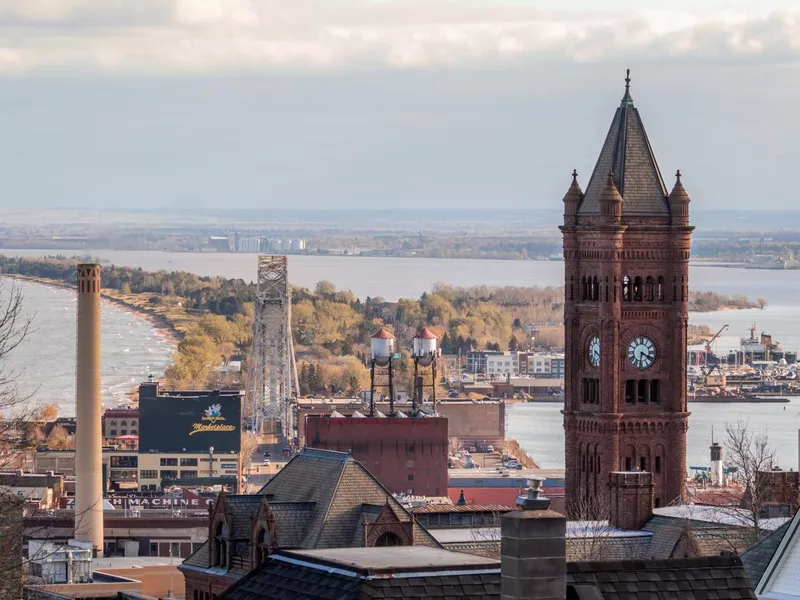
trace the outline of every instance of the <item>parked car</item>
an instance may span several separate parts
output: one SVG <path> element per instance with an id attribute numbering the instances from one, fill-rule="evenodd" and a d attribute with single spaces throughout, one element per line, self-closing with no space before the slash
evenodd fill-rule
<path id="1" fill-rule="evenodd" d="M 271 462 L 270 463 L 270 459 L 266 458 L 263 461 L 263 465 L 266 466 L 270 466 Z"/>
<path id="2" fill-rule="evenodd" d="M 469 448 L 469 452 L 472 453 L 473 453 L 477 452 L 477 448 L 474 446 L 470 446 Z"/>
<path id="3" fill-rule="evenodd" d="M 487 446 L 486 450 L 488 453 L 492 453 L 494 452 L 494 448 L 491 444 Z"/>

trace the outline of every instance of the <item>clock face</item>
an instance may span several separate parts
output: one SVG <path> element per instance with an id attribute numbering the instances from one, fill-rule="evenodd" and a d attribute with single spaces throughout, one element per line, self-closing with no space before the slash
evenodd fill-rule
<path id="1" fill-rule="evenodd" d="M 656 350 L 655 343 L 649 338 L 645 336 L 638 336 L 629 343 L 628 350 L 628 359 L 633 366 L 642 369 L 646 369 L 653 365 L 656 357 Z"/>
<path id="2" fill-rule="evenodd" d="M 588 356 L 590 364 L 594 367 L 598 367 L 600 363 L 600 340 L 598 336 L 593 336 L 589 339 L 588 346 Z"/>

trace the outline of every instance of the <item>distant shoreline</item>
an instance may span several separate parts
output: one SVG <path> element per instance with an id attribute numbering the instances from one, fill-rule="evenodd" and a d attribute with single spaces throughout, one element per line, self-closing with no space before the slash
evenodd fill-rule
<path id="1" fill-rule="evenodd" d="M 164 317 L 146 309 L 126 302 L 122 299 L 109 294 L 105 288 L 101 292 L 101 298 L 110 302 L 141 319 L 146 320 L 153 328 L 162 333 L 170 347 L 174 350 L 184 335 Z M 74 291 L 77 287 L 61 281 L 38 277 L 14 274 L 5 274 L 4 276 L 14 279 L 51 287 Z"/>

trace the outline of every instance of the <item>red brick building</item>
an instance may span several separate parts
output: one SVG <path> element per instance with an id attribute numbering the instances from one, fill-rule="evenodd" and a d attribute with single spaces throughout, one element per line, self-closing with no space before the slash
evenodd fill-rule
<path id="1" fill-rule="evenodd" d="M 448 419 L 439 417 L 366 417 L 322 416 L 308 415 L 305 424 L 307 446 L 313 448 L 350 452 L 355 459 L 362 463 L 377 480 L 392 493 L 410 492 L 415 495 L 442 496 L 447 495 L 448 477 L 447 471 L 448 445 Z"/>
<path id="2" fill-rule="evenodd" d="M 565 307 L 566 363 L 564 424 L 566 432 L 566 490 L 568 504 L 587 496 L 594 497 L 607 491 L 610 472 L 639 470 L 652 472 L 656 506 L 663 506 L 684 495 L 686 468 L 686 436 L 688 417 L 686 402 L 686 354 L 688 311 L 688 264 L 690 251 L 689 198 L 678 175 L 671 193 L 667 191 L 638 111 L 631 98 L 628 77 L 622 102 L 616 113 L 585 193 L 580 189 L 576 172 L 564 200 L 563 242 L 565 263 Z"/>

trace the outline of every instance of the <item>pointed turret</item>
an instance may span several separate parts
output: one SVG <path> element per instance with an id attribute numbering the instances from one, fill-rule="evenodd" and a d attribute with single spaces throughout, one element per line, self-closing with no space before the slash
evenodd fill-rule
<path id="1" fill-rule="evenodd" d="M 565 225 L 569 225 L 574 224 L 574 220 L 581 202 L 584 196 L 583 192 L 578 182 L 578 174 L 577 170 L 573 170 L 572 177 L 572 182 L 568 190 L 563 199 L 564 207 L 564 221 Z"/>
<path id="2" fill-rule="evenodd" d="M 614 180 L 614 174 L 609 172 L 606 179 L 606 183 L 600 195 L 599 200 L 600 214 L 610 223 L 618 224 L 622 216 L 624 202 L 622 197 L 619 192 Z"/>
<path id="3" fill-rule="evenodd" d="M 679 169 L 676 173 L 676 181 L 668 199 L 673 226 L 688 226 L 689 222 L 689 207 L 690 199 L 688 194 L 682 184 L 681 179 L 681 173 Z"/>
<path id="4" fill-rule="evenodd" d="M 600 198 L 607 185 L 607 174 L 613 171 L 613 179 L 618 192 L 624 200 L 623 215 L 668 217 L 667 191 L 637 108 L 634 105 L 630 90 L 630 70 L 627 70 L 625 92 L 615 115 L 578 211 L 578 215 L 596 215 L 601 213 Z"/>

